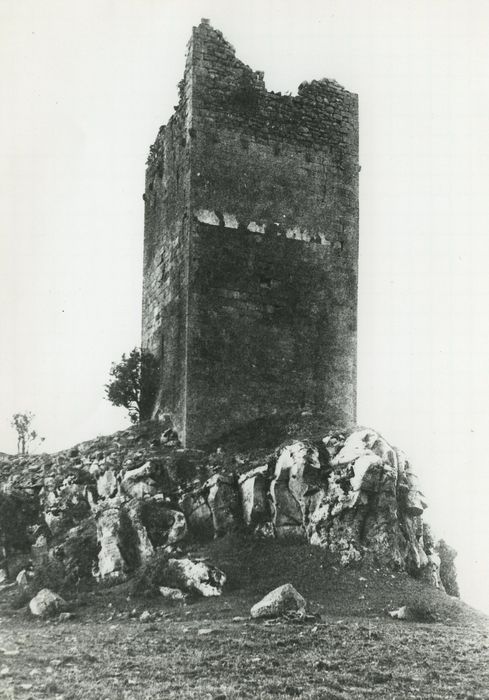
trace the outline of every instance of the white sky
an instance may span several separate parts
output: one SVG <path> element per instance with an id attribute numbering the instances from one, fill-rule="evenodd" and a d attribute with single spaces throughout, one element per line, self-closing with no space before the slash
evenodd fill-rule
<path id="1" fill-rule="evenodd" d="M 111 407 L 103 398 L 110 363 L 139 343 L 142 263 L 144 166 L 149 146 L 177 103 L 177 84 L 183 74 L 185 48 L 193 25 L 207 16 L 236 48 L 238 56 L 257 70 L 264 70 L 268 89 L 294 92 L 303 80 L 330 76 L 360 96 L 361 182 L 358 422 L 374 427 L 407 452 L 419 474 L 430 504 L 428 515 L 439 533 L 458 549 L 460 577 L 465 598 L 489 612 L 489 469 L 487 444 L 489 440 L 489 204 L 489 3 L 484 0 L 267 0 L 229 1 L 183 0 L 0 0 L 0 451 L 15 451 L 15 435 L 9 424 L 14 411 L 33 411 L 47 451 L 56 450 L 127 425 L 124 410 Z"/>

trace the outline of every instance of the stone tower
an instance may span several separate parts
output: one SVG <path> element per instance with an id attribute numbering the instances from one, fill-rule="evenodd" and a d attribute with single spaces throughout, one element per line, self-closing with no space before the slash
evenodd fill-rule
<path id="1" fill-rule="evenodd" d="M 234 48 L 205 19 L 192 32 L 178 106 L 166 126 L 162 126 L 150 151 L 146 174 L 142 345 L 161 359 L 161 379 L 154 413 L 169 413 L 184 445 L 199 446 L 255 419 L 305 412 L 326 414 L 332 423 L 355 420 L 358 227 L 358 99 L 333 80 L 315 80 L 301 84 L 295 97 L 266 91 L 262 72 L 255 72 L 236 58 Z"/>

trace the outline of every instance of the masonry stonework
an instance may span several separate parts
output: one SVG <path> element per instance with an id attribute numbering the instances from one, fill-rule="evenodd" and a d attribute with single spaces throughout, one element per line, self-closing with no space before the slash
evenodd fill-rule
<path id="1" fill-rule="evenodd" d="M 178 105 L 167 126 L 161 128 L 150 153 L 146 175 L 142 345 L 161 359 L 161 380 L 154 413 L 169 413 L 185 445 L 194 447 L 260 418 L 306 412 L 326 414 L 331 424 L 355 421 L 358 228 L 358 98 L 331 79 L 300 84 L 296 97 L 266 91 L 261 72 L 254 72 L 236 58 L 234 49 L 205 19 L 192 33 Z"/>

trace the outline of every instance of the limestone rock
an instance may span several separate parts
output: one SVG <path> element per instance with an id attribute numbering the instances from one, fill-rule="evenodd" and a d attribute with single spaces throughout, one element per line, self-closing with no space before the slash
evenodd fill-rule
<path id="1" fill-rule="evenodd" d="M 121 528 L 120 515 L 120 506 L 116 503 L 111 503 L 97 513 L 96 521 L 97 531 L 97 537 L 100 547 L 98 558 L 98 562 L 99 574 L 101 578 L 111 577 L 116 578 L 120 577 L 126 569 L 126 565 L 121 550 L 120 532 Z"/>
<path id="2" fill-rule="evenodd" d="M 167 544 L 172 545 L 183 541 L 187 535 L 187 526 L 185 517 L 183 513 L 177 510 L 167 509 L 166 514 L 171 523 L 167 533 Z"/>
<path id="3" fill-rule="evenodd" d="M 122 492 L 126 494 L 130 498 L 137 498 L 141 499 L 147 496 L 152 496 L 156 494 L 158 490 L 156 483 L 152 477 L 154 469 L 153 464 L 149 461 L 140 467 L 127 471 L 122 479 L 120 487 Z"/>
<path id="4" fill-rule="evenodd" d="M 214 532 L 214 524 L 212 512 L 200 488 L 192 492 L 187 493 L 183 496 L 179 504 L 185 516 L 190 531 L 197 539 L 201 540 L 212 539 Z"/>
<path id="5" fill-rule="evenodd" d="M 444 590 L 444 587 L 440 575 L 440 569 L 441 561 L 439 555 L 435 552 L 427 554 L 427 562 L 420 572 L 420 578 L 432 586 Z"/>
<path id="6" fill-rule="evenodd" d="M 421 622 L 433 622 L 437 620 L 437 616 L 430 608 L 430 607 L 420 603 L 419 605 L 403 606 L 396 610 L 390 611 L 387 614 L 392 618 L 406 621 Z"/>
<path id="7" fill-rule="evenodd" d="M 299 440 L 281 446 L 271 458 L 260 451 L 233 456 L 218 449 L 211 455 L 199 450 L 181 449 L 171 431 L 161 439 L 163 426 L 148 422 L 109 437 L 101 437 L 55 455 L 17 457 L 16 469 L 0 460 L 2 487 L 17 502 L 13 512 L 26 511 L 21 520 L 22 546 L 7 556 L 0 551 L 0 565 L 13 577 L 32 561 L 35 568 L 55 555 L 72 579 L 87 578 L 98 568 L 100 577 L 125 577 L 159 550 L 175 558 L 174 548 L 188 537 L 206 541 L 244 526 L 255 538 L 295 538 L 336 552 L 342 564 L 369 559 L 377 566 L 401 569 L 453 595 L 458 594 L 454 564 L 455 552 L 443 543 L 437 543 L 424 523 L 425 500 L 413 470 L 405 455 L 374 430 L 332 431 L 319 443 Z M 260 458 L 268 462 L 237 477 L 226 472 L 231 465 L 241 470 L 249 459 L 255 466 Z"/>
<path id="8" fill-rule="evenodd" d="M 150 541 L 154 548 L 167 545 L 173 545 L 182 541 L 187 537 L 187 524 L 184 514 L 180 511 L 169 507 L 166 501 L 161 494 L 157 494 L 156 496 L 139 501 L 140 505 L 140 519 L 142 524 L 145 528 Z"/>
<path id="9" fill-rule="evenodd" d="M 59 622 L 66 622 L 73 619 L 74 617 L 73 613 L 69 612 L 61 612 L 58 617 Z"/>
<path id="10" fill-rule="evenodd" d="M 20 571 L 16 577 L 16 583 L 18 587 L 22 590 L 27 590 L 29 586 L 30 577 L 29 576 L 27 570 L 24 569 Z"/>
<path id="11" fill-rule="evenodd" d="M 155 550 L 148 535 L 148 533 L 143 521 L 143 515 L 144 501 L 140 501 L 139 499 L 133 498 L 129 502 L 125 503 L 123 508 L 124 512 L 127 516 L 129 521 L 128 525 L 131 529 L 134 537 L 133 544 L 137 551 L 137 555 L 133 555 L 135 559 L 134 563 L 141 564 L 148 560 L 153 554 Z"/>
<path id="12" fill-rule="evenodd" d="M 289 582 L 273 590 L 269 593 L 252 607 L 250 613 L 252 618 L 263 618 L 278 617 L 292 611 L 300 616 L 305 616 L 306 605 L 306 601 Z"/>
<path id="13" fill-rule="evenodd" d="M 459 598 L 460 594 L 457 578 L 457 574 L 455 564 L 455 560 L 457 553 L 455 549 L 451 547 L 442 539 L 436 543 L 435 549 L 440 558 L 440 577 L 444 588 L 447 594 Z"/>
<path id="14" fill-rule="evenodd" d="M 226 575 L 222 571 L 215 567 L 202 561 L 194 562 L 189 559 L 185 558 L 183 559 L 169 559 L 165 573 L 165 582 L 167 585 L 177 587 L 186 591 L 197 593 L 205 597 L 221 596 L 223 586 L 226 580 Z"/>
<path id="15" fill-rule="evenodd" d="M 429 562 L 423 547 L 421 514 L 426 505 L 409 464 L 402 453 L 390 444 L 376 431 L 369 429 L 353 431 L 348 437 L 326 436 L 324 443 L 329 451 L 332 471 L 329 478 L 329 485 L 320 507 L 311 515 L 312 533 L 311 540 L 334 551 L 339 552 L 343 563 L 368 556 L 382 565 L 393 566 L 419 573 Z"/>
<path id="16" fill-rule="evenodd" d="M 81 524 L 69 530 L 63 538 L 61 543 L 55 547 L 51 551 L 58 561 L 62 562 L 65 573 L 71 580 L 88 579 L 92 577 L 94 569 L 96 569 L 98 560 L 99 547 L 97 539 L 97 528 L 94 517 L 90 516 L 84 520 Z"/>
<path id="17" fill-rule="evenodd" d="M 235 516 L 237 509 L 237 492 L 235 486 L 234 479 L 230 476 L 226 476 L 219 474 L 215 474 L 203 484 L 202 492 L 207 495 L 206 500 L 211 513 L 213 528 L 215 537 L 221 536 L 232 530 L 234 526 Z"/>
<path id="18" fill-rule="evenodd" d="M 273 521 L 276 538 L 284 538 L 305 539 L 305 531 L 303 523 L 303 515 L 300 504 L 291 491 L 286 483 L 279 481 L 273 485 L 273 494 L 274 514 Z"/>
<path id="19" fill-rule="evenodd" d="M 391 618 L 396 619 L 405 620 L 409 619 L 410 615 L 409 610 L 407 606 L 401 606 L 401 607 L 395 610 L 391 611 L 388 612 L 388 614 Z"/>
<path id="20" fill-rule="evenodd" d="M 97 492 L 100 497 L 105 499 L 113 497 L 116 495 L 118 487 L 116 476 L 113 470 L 107 469 L 97 480 Z"/>
<path id="21" fill-rule="evenodd" d="M 40 501 L 44 515 L 44 521 L 52 535 L 58 538 L 89 515 L 90 509 L 85 496 L 85 487 L 76 481 L 73 473 L 63 477 L 45 476 L 40 494 Z"/>
<path id="22" fill-rule="evenodd" d="M 32 546 L 32 561 L 35 566 L 41 564 L 48 559 L 49 555 L 49 551 L 48 542 L 46 535 L 41 533 L 37 537 L 34 542 Z"/>
<path id="23" fill-rule="evenodd" d="M 321 467 L 317 448 L 302 442 L 296 442 L 283 448 L 279 452 L 270 486 L 270 493 L 273 511 L 273 520 L 277 537 L 290 537 L 306 539 L 306 529 L 308 512 L 314 511 L 318 504 L 321 496 Z"/>
<path id="24" fill-rule="evenodd" d="M 269 532 L 273 534 L 272 517 L 270 509 L 270 500 L 268 496 L 269 479 L 267 478 L 268 470 L 267 466 L 258 467 L 240 476 L 238 481 L 238 485 L 242 507 L 242 517 L 245 524 L 251 531 L 264 530 L 269 525 Z"/>
<path id="25" fill-rule="evenodd" d="M 180 589 L 176 588 L 172 588 L 164 586 L 160 586 L 159 591 L 161 595 L 165 600 L 172 601 L 180 601 L 180 602 L 184 601 L 186 597 L 184 593 Z"/>
<path id="26" fill-rule="evenodd" d="M 57 594 L 46 588 L 44 588 L 30 601 L 29 606 L 31 613 L 36 616 L 47 618 L 65 611 L 67 606 L 66 601 Z"/>

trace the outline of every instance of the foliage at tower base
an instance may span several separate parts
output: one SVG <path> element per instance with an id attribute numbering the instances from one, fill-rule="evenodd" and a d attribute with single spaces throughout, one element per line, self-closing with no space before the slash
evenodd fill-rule
<path id="1" fill-rule="evenodd" d="M 148 351 L 144 349 L 134 348 L 127 356 L 123 354 L 119 363 L 113 363 L 110 370 L 110 381 L 105 387 L 106 397 L 114 406 L 126 408 L 131 422 L 136 423 L 146 420 L 150 417 L 155 397 L 156 388 L 159 376 L 159 364 L 155 357 Z"/>
<path id="2" fill-rule="evenodd" d="M 158 552 L 180 556 L 188 545 L 221 537 L 233 531 L 244 538 L 287 540 L 328 550 L 344 567 L 366 562 L 388 570 L 402 570 L 452 595 L 458 595 L 453 551 L 444 541 L 437 542 L 423 517 L 427 505 L 408 459 L 373 429 L 327 430 L 317 439 L 298 439 L 293 435 L 269 454 L 259 448 L 239 452 L 223 447 L 210 452 L 181 448 L 176 432 L 155 422 L 147 422 L 107 437 L 101 437 L 53 455 L 7 457 L 0 461 L 0 481 L 4 499 L 17 499 L 22 494 L 26 518 L 15 523 L 16 535 L 13 539 L 8 519 L 1 519 L 2 541 L 10 544 L 3 551 L 3 567 L 11 577 L 30 560 L 35 568 L 50 561 L 70 579 L 127 579 Z"/>

